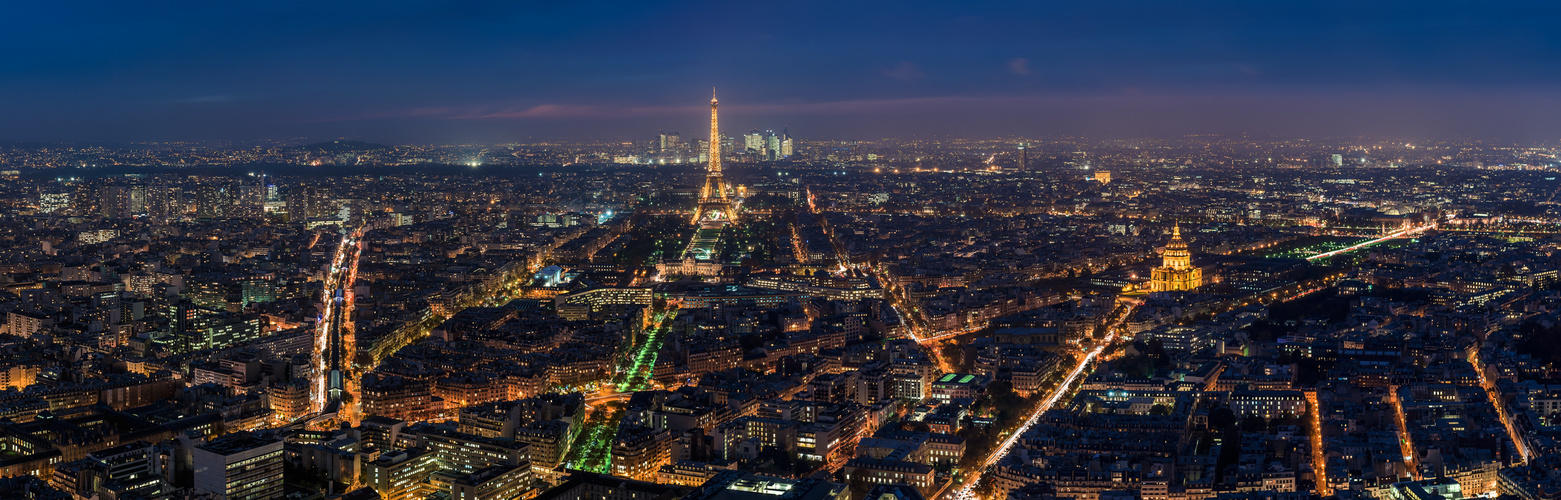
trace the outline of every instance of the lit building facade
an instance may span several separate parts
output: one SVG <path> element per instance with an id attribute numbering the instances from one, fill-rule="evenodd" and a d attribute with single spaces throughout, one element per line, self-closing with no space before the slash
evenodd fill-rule
<path id="1" fill-rule="evenodd" d="M 1163 254 L 1163 265 L 1152 270 L 1151 277 L 1151 286 L 1153 291 L 1186 291 L 1193 290 L 1202 285 L 1202 270 L 1191 265 L 1191 253 L 1187 244 L 1180 236 L 1179 225 L 1173 227 L 1173 237 L 1167 245 Z"/>
<path id="2" fill-rule="evenodd" d="M 210 494 L 219 499 L 269 499 L 282 497 L 283 455 L 283 443 L 281 439 L 264 437 L 249 433 L 237 433 L 226 435 L 196 447 L 192 451 L 194 490 Z"/>

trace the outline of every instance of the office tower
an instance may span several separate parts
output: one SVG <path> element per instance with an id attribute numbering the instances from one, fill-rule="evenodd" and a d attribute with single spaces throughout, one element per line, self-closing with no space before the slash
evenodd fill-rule
<path id="1" fill-rule="evenodd" d="M 756 128 L 749 133 L 743 136 L 745 153 L 763 156 L 764 142 L 762 135 Z"/>
<path id="2" fill-rule="evenodd" d="M 1339 167 L 1343 165 L 1343 158 L 1342 154 L 1334 154 L 1330 156 L 1334 166 Z"/>
<path id="3" fill-rule="evenodd" d="M 40 213 L 57 214 L 63 214 L 71 209 L 72 196 L 72 192 L 41 192 L 39 195 L 39 202 L 38 204 Z"/>
<path id="4" fill-rule="evenodd" d="M 769 160 L 775 160 L 779 158 L 780 154 L 780 149 L 781 138 L 775 134 L 772 130 L 766 130 L 766 149 L 764 157 Z"/>
<path id="5" fill-rule="evenodd" d="M 669 133 L 661 132 L 659 135 L 659 151 L 665 152 L 675 150 L 680 146 L 680 134 L 676 132 Z"/>
<path id="6" fill-rule="evenodd" d="M 794 153 L 794 145 L 793 140 L 789 135 L 789 130 L 783 128 L 782 137 L 780 143 L 780 150 L 779 157 L 786 158 L 792 156 Z"/>
<path id="7" fill-rule="evenodd" d="M 1019 164 L 1018 171 L 1028 171 L 1027 159 L 1027 153 L 1028 149 L 1026 143 L 1020 143 L 1018 147 L 1019 157 Z"/>
<path id="8" fill-rule="evenodd" d="M 191 455 L 194 472 L 194 490 L 211 494 L 222 500 L 259 500 L 283 498 L 283 444 L 281 439 L 263 436 L 252 432 L 240 432 L 222 436 L 195 447 Z"/>

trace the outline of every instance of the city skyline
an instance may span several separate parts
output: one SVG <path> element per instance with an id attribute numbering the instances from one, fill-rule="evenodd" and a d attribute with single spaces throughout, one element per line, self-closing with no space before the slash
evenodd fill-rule
<path id="1" fill-rule="evenodd" d="M 87 496 L 219 494 L 248 486 L 267 500 L 294 491 L 400 498 L 555 498 L 589 489 L 700 499 L 753 493 L 755 481 L 823 500 L 1038 500 L 1109 496 L 1142 500 L 1449 500 L 1542 492 L 1561 477 L 1557 393 L 1547 381 L 1560 372 L 1561 195 L 1556 150 L 1451 143 L 1347 145 L 1308 141 L 1105 144 L 1029 143 L 1022 157 L 1013 141 L 803 146 L 800 160 L 768 161 L 709 142 L 646 139 L 621 153 L 684 156 L 677 168 L 638 164 L 536 169 L 459 166 L 460 175 L 370 165 L 354 175 L 224 175 L 161 166 L 150 173 L 59 178 L 0 171 L 0 250 L 0 401 L 11 437 L 31 444 L 0 467 L 0 494 L 20 488 Z M 306 151 L 289 161 L 309 169 L 472 152 L 433 148 L 386 156 L 380 150 Z M 234 151 L 198 151 L 190 164 L 232 157 Z M 711 100 L 711 138 L 719 138 L 716 101 Z"/>
<path id="2" fill-rule="evenodd" d="M 380 2 L 19 5 L 0 38 L 0 260 L 0 498 L 286 500 L 1554 500 L 1561 488 L 1561 85 L 1561 4 L 1394 2 L 838 3 L 791 3 L 636 3 Z"/>

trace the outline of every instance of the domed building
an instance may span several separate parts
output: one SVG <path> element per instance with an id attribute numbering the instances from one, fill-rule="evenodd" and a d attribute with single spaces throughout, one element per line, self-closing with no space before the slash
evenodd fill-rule
<path id="1" fill-rule="evenodd" d="M 1156 292 L 1165 291 L 1191 291 L 1202 285 L 1202 274 L 1200 269 L 1191 265 L 1191 253 L 1187 244 L 1180 236 L 1179 223 L 1173 227 L 1173 237 L 1167 245 L 1162 255 L 1163 263 L 1161 267 L 1154 268 L 1151 273 L 1151 290 Z"/>

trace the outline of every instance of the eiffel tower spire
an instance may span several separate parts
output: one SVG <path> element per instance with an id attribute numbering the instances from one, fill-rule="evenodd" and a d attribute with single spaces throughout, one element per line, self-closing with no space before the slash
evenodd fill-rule
<path id="1" fill-rule="evenodd" d="M 712 91 L 711 108 L 707 176 L 705 184 L 701 191 L 698 208 L 694 218 L 695 223 L 709 223 L 724 224 L 730 222 L 734 216 L 732 203 L 728 196 L 728 186 L 724 179 L 722 168 L 722 148 L 718 120 L 718 101 L 713 87 Z"/>

